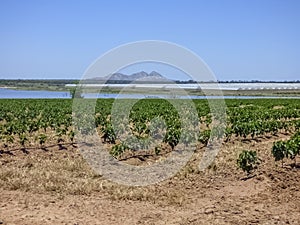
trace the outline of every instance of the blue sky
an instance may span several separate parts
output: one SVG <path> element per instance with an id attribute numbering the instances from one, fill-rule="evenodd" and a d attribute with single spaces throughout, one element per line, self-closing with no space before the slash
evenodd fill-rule
<path id="1" fill-rule="evenodd" d="M 181 1 L 158 0 L 144 1 L 125 1 L 117 0 L 105 1 L 33 0 L 20 1 L 14 0 L 0 0 L 0 78 L 40 78 L 74 78 L 79 79 L 90 64 L 101 55 L 112 48 L 129 42 L 145 40 L 161 40 L 173 42 L 191 50 L 201 57 L 209 66 L 219 80 L 300 80 L 300 1 L 284 0 L 221 0 L 193 1 L 189 0 Z M 170 72 L 167 77 L 176 79 L 180 75 Z M 153 68 L 145 68 L 148 73 Z"/>

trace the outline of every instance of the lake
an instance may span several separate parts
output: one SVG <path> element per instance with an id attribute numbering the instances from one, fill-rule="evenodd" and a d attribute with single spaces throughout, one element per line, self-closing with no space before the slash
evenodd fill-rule
<path id="1" fill-rule="evenodd" d="M 3 99 L 23 99 L 21 98 L 30 99 L 36 99 L 40 98 L 44 99 L 63 98 L 71 98 L 70 94 L 69 92 L 47 91 L 43 91 L 23 90 L 15 90 L 4 88 L 0 88 L 0 98 Z"/>

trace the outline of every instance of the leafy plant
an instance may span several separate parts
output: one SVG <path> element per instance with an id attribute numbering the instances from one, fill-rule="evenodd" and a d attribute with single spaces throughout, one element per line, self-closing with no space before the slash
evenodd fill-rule
<path id="1" fill-rule="evenodd" d="M 211 132 L 211 130 L 206 130 L 202 132 L 200 132 L 198 139 L 199 142 L 205 145 L 207 145 L 210 138 Z"/>
<path id="2" fill-rule="evenodd" d="M 23 133 L 19 135 L 19 141 L 23 148 L 25 148 L 25 144 L 28 140 L 27 135 L 24 133 Z"/>
<path id="3" fill-rule="evenodd" d="M 114 145 L 111 150 L 110 153 L 110 154 L 116 158 L 122 154 L 124 152 L 129 149 L 128 146 L 123 143 L 119 143 L 119 144 Z"/>
<path id="4" fill-rule="evenodd" d="M 155 154 L 158 155 L 159 155 L 161 151 L 161 147 L 157 146 L 155 148 Z"/>
<path id="5" fill-rule="evenodd" d="M 116 136 L 112 125 L 109 122 L 107 125 L 102 128 L 102 134 L 103 132 L 102 138 L 103 138 L 105 142 L 112 143 L 114 144 L 116 140 Z"/>
<path id="6" fill-rule="evenodd" d="M 283 164 L 283 159 L 286 157 L 287 153 L 286 154 L 286 149 L 285 145 L 286 145 L 284 141 L 278 141 L 273 144 L 272 150 L 272 154 L 275 159 L 275 161 L 279 161 L 281 160 Z"/>
<path id="7" fill-rule="evenodd" d="M 43 146 L 45 143 L 47 139 L 47 136 L 44 134 L 40 134 L 38 137 L 39 142 L 40 146 Z"/>
<path id="8" fill-rule="evenodd" d="M 272 153 L 275 159 L 275 161 L 282 161 L 282 167 L 284 158 L 288 158 L 294 160 L 295 160 L 295 166 L 296 164 L 296 156 L 299 155 L 300 151 L 300 138 L 299 133 L 294 134 L 291 139 L 286 141 L 278 141 L 274 143 L 272 149 Z"/>
<path id="9" fill-rule="evenodd" d="M 76 134 L 74 130 L 71 130 L 68 134 L 69 137 L 72 143 L 74 142 L 75 134 Z"/>
<path id="10" fill-rule="evenodd" d="M 257 164 L 258 166 L 260 162 L 260 160 L 257 156 L 257 155 L 256 151 L 247 150 L 243 150 L 239 155 L 237 160 L 237 164 L 239 168 L 240 168 L 249 175 L 253 170 L 257 168 Z"/>

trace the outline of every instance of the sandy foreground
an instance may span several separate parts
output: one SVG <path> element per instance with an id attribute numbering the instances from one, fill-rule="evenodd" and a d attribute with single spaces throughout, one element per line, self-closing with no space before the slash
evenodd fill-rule
<path id="1" fill-rule="evenodd" d="M 131 187 L 119 185 L 106 180 L 95 173 L 83 159 L 76 147 L 68 146 L 63 150 L 53 146 L 43 150 L 39 149 L 30 150 L 26 153 L 19 151 L 15 151 L 10 154 L 0 153 L 0 224 L 123 224 L 236 224 L 300 224 L 300 159 L 296 167 L 291 167 L 292 162 L 286 161 L 282 168 L 281 163 L 275 163 L 271 153 L 272 144 L 274 140 L 286 140 L 288 136 L 283 134 L 277 137 L 266 137 L 253 140 L 233 140 L 224 144 L 215 161 L 205 172 L 197 172 L 197 166 L 204 148 L 199 147 L 191 162 L 175 176 L 158 184 L 144 187 Z M 256 150 L 262 162 L 252 178 L 244 180 L 245 174 L 236 168 L 236 159 L 238 152 L 244 149 Z"/>

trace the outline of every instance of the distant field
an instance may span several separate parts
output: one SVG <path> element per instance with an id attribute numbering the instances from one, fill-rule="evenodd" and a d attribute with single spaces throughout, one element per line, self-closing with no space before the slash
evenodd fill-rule
<path id="1" fill-rule="evenodd" d="M 24 79 L 14 80 L 4 79 L 6 80 L 1 79 L 3 80 L 0 80 L 0 88 L 3 87 L 25 90 L 45 90 L 58 91 L 62 91 L 66 90 L 65 85 L 68 84 L 73 84 L 78 82 L 78 80 L 65 79 L 61 79 L 53 80 L 55 79 L 49 80 L 28 80 Z"/>
<path id="2" fill-rule="evenodd" d="M 300 96 L 300 83 L 295 82 L 291 83 L 285 82 L 281 83 L 277 82 L 273 83 L 272 82 L 262 83 L 257 82 L 249 83 L 244 82 L 240 83 L 235 82 L 231 83 L 220 83 L 218 88 L 223 91 L 220 93 L 213 91 L 217 85 L 208 83 L 201 83 L 200 87 L 196 84 L 191 83 L 189 84 L 181 84 L 179 83 L 175 85 L 169 84 L 160 84 L 156 83 L 152 84 L 137 84 L 132 86 L 126 90 L 127 84 L 88 84 L 88 91 L 92 93 L 98 92 L 101 86 L 101 92 L 106 93 L 118 93 L 121 91 L 127 91 L 131 93 L 140 93 L 167 94 L 178 89 L 185 90 L 187 94 L 194 95 L 222 95 L 263 96 Z M 60 80 L 0 80 L 0 88 L 2 87 L 23 90 L 35 90 L 58 91 L 72 92 L 76 86 L 76 84 L 80 82 L 79 80 L 66 80 L 62 79 Z"/>

